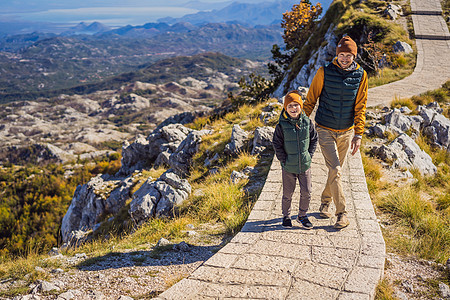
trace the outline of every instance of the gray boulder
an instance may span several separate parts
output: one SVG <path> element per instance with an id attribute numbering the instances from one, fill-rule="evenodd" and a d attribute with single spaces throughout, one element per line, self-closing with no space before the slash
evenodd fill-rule
<path id="1" fill-rule="evenodd" d="M 407 116 L 402 113 L 399 109 L 393 109 L 391 112 L 385 115 L 385 119 L 387 128 L 385 129 L 389 129 L 395 133 L 400 134 L 407 131 L 407 130 L 412 129 L 417 132 L 419 132 L 421 123 L 423 122 L 423 118 L 418 116 Z"/>
<path id="2" fill-rule="evenodd" d="M 394 20 L 402 13 L 402 9 L 401 6 L 393 4 L 389 4 L 383 13 L 383 15 L 384 15 L 393 20 Z"/>
<path id="3" fill-rule="evenodd" d="M 123 174 L 131 174 L 133 171 L 141 169 L 151 164 L 151 157 L 148 156 L 149 141 L 142 136 L 138 136 L 135 141 L 130 145 L 126 140 L 122 148 L 121 168 L 118 173 Z"/>
<path id="4" fill-rule="evenodd" d="M 437 173 L 437 168 L 433 163 L 431 157 L 416 144 L 414 140 L 405 134 L 401 134 L 388 145 L 384 145 L 373 149 L 374 153 L 380 158 L 385 161 L 392 162 L 394 167 L 399 168 L 416 168 L 424 175 L 431 175 Z"/>
<path id="5" fill-rule="evenodd" d="M 169 161 L 169 165 L 179 174 L 183 176 L 187 175 L 192 162 L 192 158 L 194 154 L 198 151 L 198 148 L 202 140 L 202 135 L 209 134 L 213 131 L 207 130 L 202 130 L 200 131 L 194 131 L 190 132 L 187 136 L 181 143 L 175 151 L 170 156 Z"/>
<path id="6" fill-rule="evenodd" d="M 441 114 L 436 114 L 430 125 L 424 128 L 424 134 L 429 137 L 433 144 L 450 152 L 450 120 Z"/>
<path id="7" fill-rule="evenodd" d="M 175 206 L 181 204 L 188 197 L 191 192 L 191 187 L 187 180 L 181 178 L 175 173 L 173 169 L 169 169 L 155 181 L 147 180 L 133 195 L 133 199 L 130 205 L 129 213 L 138 225 L 151 218 L 169 216 L 172 212 Z"/>
<path id="8" fill-rule="evenodd" d="M 383 138 L 385 137 L 385 133 L 388 127 L 382 124 L 378 123 L 374 125 L 369 127 L 370 134 L 378 137 Z"/>
<path id="9" fill-rule="evenodd" d="M 50 282 L 42 280 L 38 280 L 38 282 L 34 288 L 33 289 L 33 294 L 35 294 L 39 292 L 46 293 L 54 291 L 59 291 L 63 288 L 64 284 L 60 281 L 54 280 L 56 281 Z"/>
<path id="10" fill-rule="evenodd" d="M 165 152 L 173 153 L 192 130 L 180 124 L 169 124 L 165 126 L 155 129 L 146 140 L 143 136 L 139 136 L 132 144 L 126 143 L 122 149 L 122 165 L 119 174 L 129 174 L 136 170 L 149 167 L 158 157 L 160 153 Z"/>
<path id="11" fill-rule="evenodd" d="M 230 179 L 231 183 L 236 184 L 241 180 L 243 179 L 247 179 L 249 176 L 241 172 L 240 172 L 233 170 L 231 176 L 230 174 Z"/>
<path id="12" fill-rule="evenodd" d="M 450 287 L 444 283 L 440 282 L 439 283 L 439 291 L 443 299 L 450 299 Z"/>
<path id="13" fill-rule="evenodd" d="M 157 157 L 154 164 L 154 167 L 157 168 L 161 166 L 169 166 L 169 159 L 171 154 L 172 153 L 167 150 L 162 152 L 157 156 Z"/>
<path id="14" fill-rule="evenodd" d="M 100 221 L 101 216 L 107 213 L 117 213 L 129 197 L 129 192 L 133 182 L 132 177 L 124 178 L 115 178 L 108 175 L 102 175 L 100 174 L 93 178 L 86 184 L 78 186 L 75 192 L 71 203 L 62 221 L 61 230 L 63 241 L 68 243 L 77 242 L 84 239 L 89 231 L 93 229 L 96 223 Z"/>
<path id="15" fill-rule="evenodd" d="M 435 110 L 426 108 L 427 107 L 419 106 L 417 108 L 419 114 L 423 119 L 423 126 L 427 126 L 430 125 L 434 118 L 437 113 Z"/>
<path id="16" fill-rule="evenodd" d="M 417 109 L 421 118 L 423 119 L 422 126 L 424 134 L 429 137 L 433 144 L 450 152 L 450 120 L 441 114 L 443 110 L 442 109 L 437 102 L 429 104 L 425 106 L 419 106 Z"/>
<path id="17" fill-rule="evenodd" d="M 261 153 L 268 148 L 272 149 L 272 144 L 273 134 L 275 130 L 273 127 L 269 127 L 265 126 L 267 127 L 260 127 L 256 128 L 254 135 L 253 144 L 253 148 L 251 154 L 253 155 Z"/>
<path id="18" fill-rule="evenodd" d="M 228 154 L 235 155 L 242 151 L 246 145 L 248 138 L 249 134 L 238 125 L 236 125 L 238 124 L 234 125 L 232 129 L 231 140 L 225 147 L 225 153 Z"/>
<path id="19" fill-rule="evenodd" d="M 408 43 L 400 41 L 397 41 L 393 46 L 393 52 L 396 53 L 402 53 L 409 54 L 413 52 L 413 50 L 411 46 Z"/>

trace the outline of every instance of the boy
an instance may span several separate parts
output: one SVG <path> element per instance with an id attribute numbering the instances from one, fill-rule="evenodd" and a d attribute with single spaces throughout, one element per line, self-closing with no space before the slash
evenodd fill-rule
<path id="1" fill-rule="evenodd" d="M 291 91 L 285 96 L 284 103 L 284 108 L 281 113 L 280 117 L 273 136 L 273 144 L 276 155 L 282 166 L 282 182 L 283 186 L 282 207 L 283 220 L 282 225 L 287 228 L 292 226 L 290 215 L 292 197 L 296 184 L 296 180 L 299 180 L 300 190 L 300 195 L 299 212 L 296 220 L 303 228 L 310 229 L 313 227 L 306 214 L 309 207 L 311 196 L 311 169 L 310 171 L 311 160 L 317 145 L 317 133 L 313 124 L 303 110 L 303 101 L 300 94 L 296 91 Z"/>

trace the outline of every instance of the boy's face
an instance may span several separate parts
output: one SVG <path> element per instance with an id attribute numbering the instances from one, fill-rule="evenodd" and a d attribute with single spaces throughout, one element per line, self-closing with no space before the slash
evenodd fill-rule
<path id="1" fill-rule="evenodd" d="M 354 57 L 352 53 L 348 52 L 340 52 L 337 57 L 338 62 L 340 66 L 344 69 L 346 69 L 351 65 L 354 60 Z"/>
<path id="2" fill-rule="evenodd" d="M 296 119 L 298 118 L 300 114 L 302 109 L 299 103 L 295 102 L 292 102 L 287 105 L 287 112 L 291 118 Z"/>

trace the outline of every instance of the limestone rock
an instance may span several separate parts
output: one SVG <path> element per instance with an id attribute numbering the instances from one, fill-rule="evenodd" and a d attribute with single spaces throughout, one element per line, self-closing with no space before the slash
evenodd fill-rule
<path id="1" fill-rule="evenodd" d="M 33 288 L 33 292 L 34 294 L 38 292 L 47 293 L 53 291 L 60 291 L 63 286 L 61 285 L 64 285 L 60 282 L 59 281 L 55 282 L 50 282 L 42 280 L 38 280 L 38 281 L 37 285 Z"/>
<path id="2" fill-rule="evenodd" d="M 157 157 L 154 164 L 154 167 L 157 168 L 161 166 L 169 166 L 169 160 L 171 152 L 170 153 L 167 149 L 166 151 L 161 152 Z"/>
<path id="3" fill-rule="evenodd" d="M 15 300 L 39 300 L 42 298 L 38 295 L 34 294 L 31 294 L 22 296 L 17 296 L 11 299 Z"/>
<path id="4" fill-rule="evenodd" d="M 384 10 L 383 15 L 387 16 L 389 19 L 393 20 L 397 19 L 398 15 L 402 14 L 402 10 L 401 6 L 393 4 L 388 4 L 387 8 Z"/>
<path id="5" fill-rule="evenodd" d="M 402 53 L 409 54 L 413 52 L 413 50 L 411 46 L 408 43 L 400 41 L 397 41 L 393 46 L 393 52 L 396 53 Z"/>
<path id="6" fill-rule="evenodd" d="M 236 172 L 238 171 L 233 170 L 231 175 L 230 176 L 230 180 L 233 184 L 237 184 L 241 179 L 247 179 L 248 177 L 248 176 L 241 172 Z"/>
<path id="7" fill-rule="evenodd" d="M 440 282 L 439 283 L 439 291 L 441 295 L 444 299 L 450 299 L 450 287 L 444 283 Z"/>
<path id="8" fill-rule="evenodd" d="M 173 169 L 169 169 L 155 181 L 147 180 L 133 195 L 133 199 L 130 205 L 129 213 L 135 222 L 139 224 L 150 218 L 167 216 L 171 214 L 175 206 L 181 204 L 188 197 L 191 192 L 191 187 L 186 179 L 182 179 L 175 173 Z"/>
<path id="9" fill-rule="evenodd" d="M 231 140 L 225 147 L 225 153 L 233 155 L 235 155 L 242 151 L 246 145 L 247 139 L 248 141 L 248 136 L 249 134 L 238 125 L 236 124 L 232 127 Z"/>
<path id="10" fill-rule="evenodd" d="M 159 247 L 161 247 L 166 246 L 171 244 L 170 241 L 164 238 L 160 238 L 160 240 L 158 241 L 156 246 Z"/>
<path id="11" fill-rule="evenodd" d="M 415 141 L 405 134 L 402 134 L 388 145 L 383 145 L 378 148 L 374 148 L 373 150 L 377 156 L 386 161 L 392 161 L 394 167 L 401 168 L 409 168 L 413 167 L 418 169 L 423 175 L 431 175 L 437 173 L 437 168 L 433 163 L 431 157 L 416 144 Z"/>
<path id="12" fill-rule="evenodd" d="M 84 239 L 89 231 L 99 222 L 99 218 L 106 213 L 117 213 L 129 197 L 129 191 L 133 183 L 132 177 L 124 178 L 115 178 L 108 175 L 102 175 L 100 174 L 93 178 L 86 184 L 77 187 L 74 194 L 73 198 L 68 210 L 63 218 L 61 226 L 61 230 L 63 242 L 76 242 Z"/>
<path id="13" fill-rule="evenodd" d="M 141 169 L 145 166 L 150 164 L 151 159 L 148 155 L 149 142 L 142 136 L 138 136 L 135 141 L 131 144 L 125 142 L 122 148 L 121 168 L 119 171 L 120 174 L 129 174 L 136 170 Z"/>
<path id="14" fill-rule="evenodd" d="M 424 127 L 424 134 L 429 137 L 432 142 L 437 146 L 450 151 L 450 120 L 445 117 L 444 115 L 440 114 L 436 114 L 433 119 L 429 126 Z"/>
<path id="15" fill-rule="evenodd" d="M 416 116 L 407 116 L 402 113 L 399 109 L 394 109 L 389 113 L 385 117 L 387 128 L 396 133 L 400 134 L 407 131 L 412 128 L 414 131 L 419 132 L 421 123 L 423 122 L 423 118 Z"/>
<path id="16" fill-rule="evenodd" d="M 187 243 L 183 241 L 178 244 L 176 244 L 173 246 L 173 250 L 183 252 L 188 252 L 190 251 L 190 247 Z"/>
<path id="17" fill-rule="evenodd" d="M 189 169 L 191 165 L 193 155 L 198 151 L 198 148 L 202 140 L 201 137 L 204 135 L 213 133 L 209 130 L 203 130 L 199 131 L 191 131 L 188 135 L 181 143 L 175 151 L 175 152 L 170 155 L 169 162 L 170 166 L 179 174 L 183 176 L 189 173 Z"/>
<path id="18" fill-rule="evenodd" d="M 273 134 L 275 130 L 273 127 L 269 127 L 265 126 L 267 127 L 260 127 L 256 128 L 254 135 L 253 144 L 253 148 L 251 154 L 253 155 L 258 154 L 262 152 L 268 148 L 272 149 L 272 144 Z"/>
<path id="19" fill-rule="evenodd" d="M 122 165 L 119 174 L 129 174 L 134 171 L 147 167 L 150 167 L 152 163 L 156 160 L 160 153 L 165 152 L 173 153 L 180 144 L 192 130 L 180 124 L 171 124 L 155 129 L 146 140 L 143 136 L 139 136 L 131 145 L 126 143 L 123 148 L 122 153 Z"/>

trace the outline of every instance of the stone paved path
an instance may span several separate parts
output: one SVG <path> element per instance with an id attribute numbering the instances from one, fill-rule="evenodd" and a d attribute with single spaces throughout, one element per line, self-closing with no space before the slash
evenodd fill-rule
<path id="1" fill-rule="evenodd" d="M 412 75 L 402 80 L 370 89 L 368 97 L 368 106 L 388 106 L 392 100 L 397 97 L 406 98 L 439 88 L 445 82 L 450 79 L 450 36 L 448 28 L 442 16 L 442 11 L 439 0 L 411 0 L 412 17 L 416 39 L 417 55 L 417 60 L 416 67 Z"/>
<path id="2" fill-rule="evenodd" d="M 160 295 L 157 299 L 250 299 L 367 300 L 374 298 L 376 285 L 383 275 L 385 256 L 385 245 L 368 192 L 360 154 L 348 155 L 343 168 L 343 180 L 350 223 L 348 227 L 339 231 L 332 228 L 336 218 L 320 219 L 317 212 L 320 204 L 320 195 L 323 189 L 327 172 L 319 146 L 312 163 L 313 191 L 309 214 L 311 220 L 315 227 L 311 230 L 301 229 L 294 220 L 294 227 L 288 229 L 281 227 L 281 166 L 275 158 L 261 194 L 242 230 L 224 247 L 187 278 L 181 281 Z M 369 90 L 368 106 L 388 105 L 395 96 L 409 97 L 439 87 L 449 79 L 450 71 L 449 51 L 450 47 L 449 32 L 442 18 L 435 13 L 441 10 L 439 0 L 411 0 L 411 7 L 414 12 L 413 19 L 417 38 L 416 43 L 418 51 L 417 65 L 413 74 L 403 80 Z M 298 189 L 292 207 L 293 215 L 298 209 Z"/>
<path id="3" fill-rule="evenodd" d="M 312 167 L 313 188 L 312 201 L 310 205 L 310 219 L 315 227 L 310 230 L 301 229 L 293 220 L 294 227 L 286 229 L 280 225 L 281 215 L 281 165 L 275 158 L 262 192 L 242 230 L 223 248 L 189 276 L 159 296 L 159 299 L 318 299 L 373 299 L 376 285 L 383 272 L 385 256 L 385 246 L 368 193 L 359 151 L 353 158 L 350 154 L 344 168 L 343 179 L 351 225 L 340 231 L 333 229 L 335 218 L 327 219 L 320 219 L 317 212 L 320 204 L 320 195 L 323 189 L 327 172 L 320 149 L 315 154 Z M 292 210 L 293 214 L 298 210 L 298 189 Z"/>

